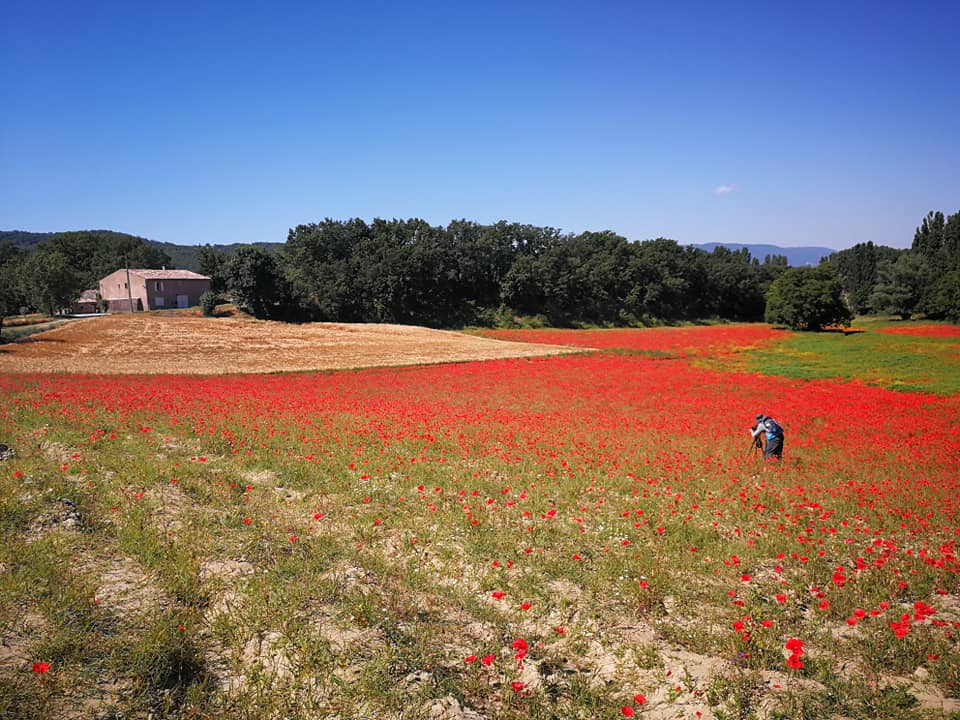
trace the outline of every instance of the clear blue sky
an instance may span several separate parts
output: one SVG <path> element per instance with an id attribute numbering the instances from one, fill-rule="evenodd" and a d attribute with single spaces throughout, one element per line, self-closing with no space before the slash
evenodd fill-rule
<path id="1" fill-rule="evenodd" d="M 0 12 L 0 229 L 39 231 L 110 229 L 179 244 L 285 241 L 289 227 L 324 219 L 418 217 L 440 226 L 460 217 L 488 224 L 503 219 L 570 231 L 611 229 L 635 241 L 665 236 L 687 243 L 735 242 L 846 247 L 868 241 L 905 248 L 927 211 L 960 212 L 960 2 L 843 2 L 489 2 L 56 2 L 7 0 Z"/>

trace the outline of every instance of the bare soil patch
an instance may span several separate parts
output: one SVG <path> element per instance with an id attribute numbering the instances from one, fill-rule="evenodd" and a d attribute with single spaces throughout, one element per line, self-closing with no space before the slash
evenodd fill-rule
<path id="1" fill-rule="evenodd" d="M 109 315 L 75 321 L 16 343 L 0 346 L 0 372 L 27 373 L 152 374 L 194 374 L 198 375 L 330 370 L 382 366 L 410 365 L 540 356 L 583 351 L 579 348 L 501 341 L 458 332 L 427 329 L 422 327 L 384 324 L 309 323 L 300 325 L 258 320 L 247 317 L 206 318 L 187 315 L 151 313 Z"/>

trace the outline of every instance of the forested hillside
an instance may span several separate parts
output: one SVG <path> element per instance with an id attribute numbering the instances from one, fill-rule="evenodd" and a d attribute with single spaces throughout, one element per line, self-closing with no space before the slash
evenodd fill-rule
<path id="1" fill-rule="evenodd" d="M 15 230 L 10 231 L 0 231 L 0 246 L 7 244 L 17 248 L 30 249 L 56 233 L 38 233 Z"/>
<path id="2" fill-rule="evenodd" d="M 106 230 L 81 231 L 95 242 L 124 238 L 131 239 L 151 245 L 168 259 L 166 267 L 191 270 L 200 273 L 200 246 L 175 244 L 170 242 L 162 242 L 124 233 Z M 32 250 L 45 241 L 57 235 L 68 235 L 77 233 L 39 233 L 14 230 L 12 231 L 0 231 L 0 245 L 7 243 L 24 250 Z M 251 244 L 236 243 L 232 244 L 210 246 L 230 257 L 242 247 L 247 247 Z M 274 243 L 265 242 L 252 244 L 274 254 L 283 247 L 283 243 Z"/>

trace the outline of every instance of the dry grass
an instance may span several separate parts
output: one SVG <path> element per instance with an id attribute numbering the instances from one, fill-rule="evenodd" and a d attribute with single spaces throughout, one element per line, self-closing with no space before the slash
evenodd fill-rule
<path id="1" fill-rule="evenodd" d="M 0 346 L 0 372 L 28 373 L 39 372 L 109 374 L 182 374 L 261 373 L 345 369 L 378 366 L 409 365 L 551 355 L 581 350 L 565 347 L 500 341 L 462 333 L 402 325 L 315 323 L 298 325 L 256 320 L 246 317 L 208 318 L 172 313 L 118 314 L 78 320 L 11 345 Z"/>

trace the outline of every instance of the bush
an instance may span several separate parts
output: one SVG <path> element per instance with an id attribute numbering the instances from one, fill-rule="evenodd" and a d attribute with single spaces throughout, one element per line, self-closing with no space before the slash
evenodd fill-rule
<path id="1" fill-rule="evenodd" d="M 210 317 L 214 315 L 217 302 L 217 295 L 210 291 L 206 291 L 200 296 L 199 300 L 203 316 Z"/>

